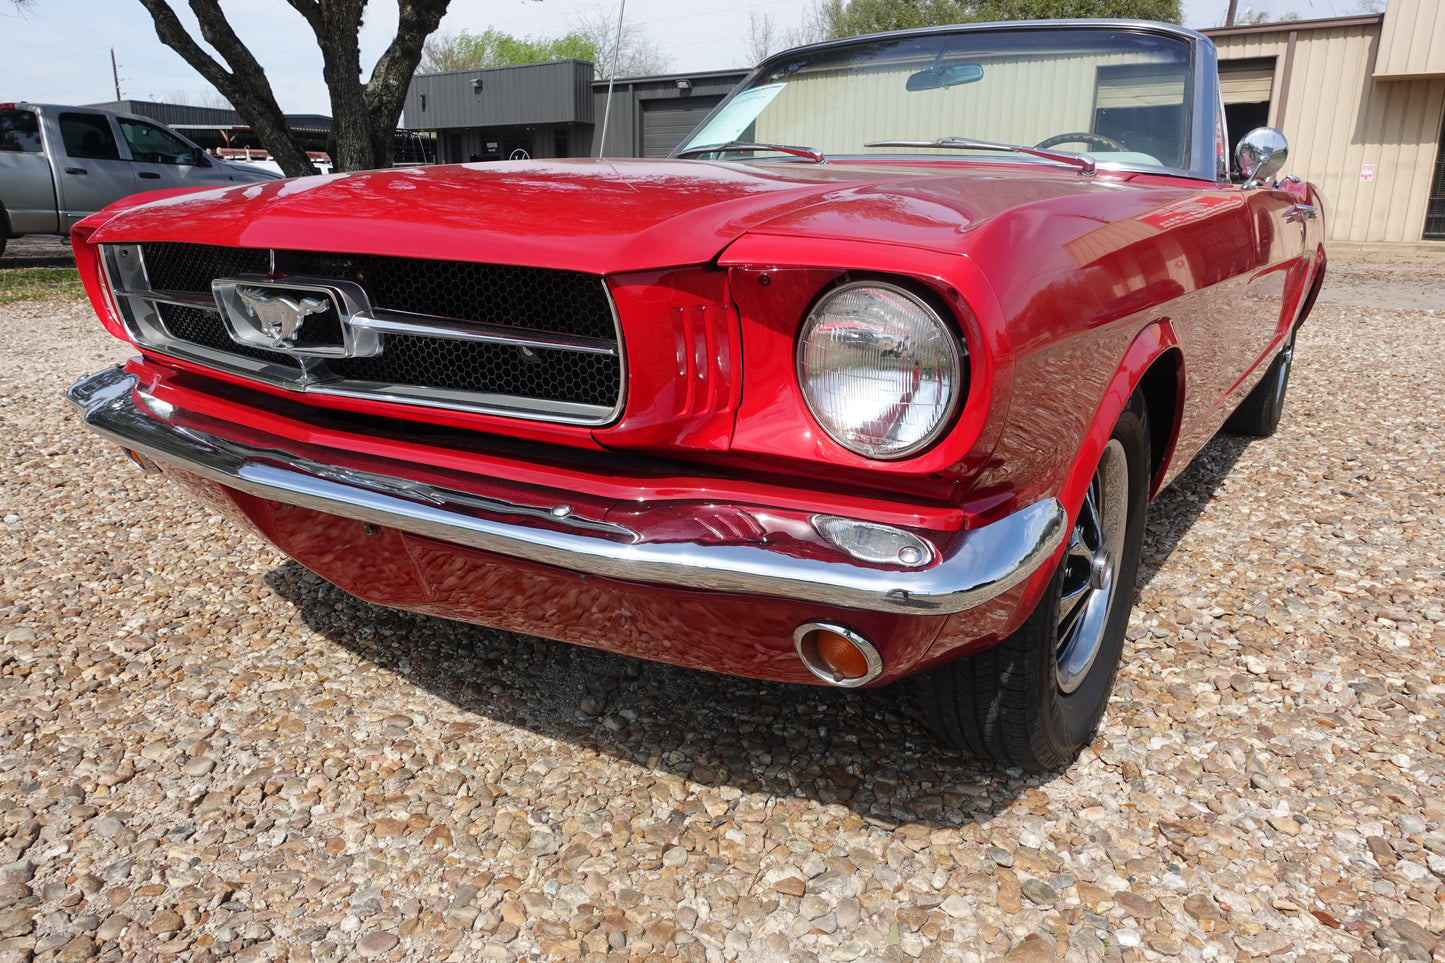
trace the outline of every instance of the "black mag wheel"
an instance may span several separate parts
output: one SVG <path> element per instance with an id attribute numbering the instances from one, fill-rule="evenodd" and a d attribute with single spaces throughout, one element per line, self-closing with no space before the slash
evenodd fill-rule
<path id="1" fill-rule="evenodd" d="M 1109 440 L 1070 536 L 1067 552 L 1062 564 L 1062 579 L 1057 610 L 1055 672 L 1060 692 L 1071 695 L 1084 682 L 1104 645 L 1107 623 L 1118 588 L 1118 569 L 1123 556 L 1128 515 L 1129 467 L 1122 443 L 1116 438 Z"/>
<path id="2" fill-rule="evenodd" d="M 1147 412 L 1137 395 L 1120 418 L 1101 455 L 1060 562 L 1046 592 L 1029 618 L 1014 634 L 992 649 L 921 673 L 916 682 L 919 704 L 940 739 L 978 758 L 1036 773 L 1066 766 L 1094 736 L 1112 689 L 1133 600 L 1148 501 L 1150 460 Z"/>
<path id="3" fill-rule="evenodd" d="M 1249 393 L 1225 423 L 1224 430 L 1231 434 L 1252 437 L 1268 437 L 1274 434 L 1280 424 L 1293 360 L 1297 329 L 1292 329 L 1261 381 Z"/>

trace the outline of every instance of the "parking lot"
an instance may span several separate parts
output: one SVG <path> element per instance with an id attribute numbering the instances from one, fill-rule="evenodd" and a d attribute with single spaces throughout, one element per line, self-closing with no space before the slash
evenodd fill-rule
<path id="1" fill-rule="evenodd" d="M 0 304 L 0 725 L 0 960 L 822 960 L 1428 960 L 1445 958 L 1445 565 L 1445 316 L 1445 254 L 1336 252 L 1320 305 L 1300 336 L 1284 422 L 1270 440 L 1216 439 L 1151 509 L 1139 595 L 1118 686 L 1098 740 L 1068 772 L 1041 779 L 986 768 L 930 743 L 905 688 L 855 692 L 796 688 L 708 675 L 374 607 L 350 598 L 130 464 L 81 426 L 61 395 L 74 378 L 127 356 L 81 302 Z M 64 257 L 64 248 L 27 255 L 27 239 L 0 259 Z"/>

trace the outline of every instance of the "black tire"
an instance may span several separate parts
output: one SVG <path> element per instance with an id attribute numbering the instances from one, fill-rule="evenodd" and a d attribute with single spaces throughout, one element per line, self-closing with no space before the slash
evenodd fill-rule
<path id="1" fill-rule="evenodd" d="M 920 707 L 938 738 L 979 758 L 1033 773 L 1066 767 L 1094 737 L 1111 693 L 1133 602 L 1148 502 L 1150 454 L 1147 411 L 1137 394 L 1119 419 L 1101 459 L 1062 560 L 1040 602 L 1025 623 L 1001 644 L 974 656 L 940 666 L 917 676 L 916 691 Z"/>
<path id="2" fill-rule="evenodd" d="M 1250 392 L 1225 423 L 1224 430 L 1231 434 L 1250 437 L 1268 437 L 1274 434 L 1281 420 L 1292 364 L 1297 329 L 1293 329 L 1268 369 L 1264 377 Z"/>

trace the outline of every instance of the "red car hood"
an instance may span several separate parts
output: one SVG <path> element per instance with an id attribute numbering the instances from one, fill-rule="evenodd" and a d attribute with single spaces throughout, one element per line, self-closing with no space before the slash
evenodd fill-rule
<path id="1" fill-rule="evenodd" d="M 967 229 L 981 220 L 1026 203 L 1076 194 L 1118 190 L 1123 181 L 1116 177 L 1085 180 L 1075 172 L 1045 166 L 971 163 L 967 165 L 729 164 L 671 160 L 576 160 L 477 164 L 337 174 L 179 194 L 112 213 L 93 234 L 94 242 L 168 240 L 262 248 L 333 251 L 466 260 L 571 269 L 600 274 L 708 262 L 739 236 L 750 232 L 867 239 L 946 251 L 964 249 Z"/>

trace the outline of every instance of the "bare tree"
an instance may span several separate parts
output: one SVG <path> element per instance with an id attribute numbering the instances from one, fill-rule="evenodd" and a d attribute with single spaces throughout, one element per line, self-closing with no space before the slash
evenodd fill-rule
<path id="1" fill-rule="evenodd" d="M 162 95 L 159 99 L 166 103 L 178 104 L 217 109 L 234 109 L 224 96 L 212 88 L 206 88 L 202 90 L 185 90 L 179 89 L 168 91 Z"/>
<path id="2" fill-rule="evenodd" d="M 466 32 L 444 32 L 438 31 L 429 36 L 423 46 L 416 73 L 429 74 L 468 69 L 469 51 L 465 49 L 465 40 Z"/>
<path id="3" fill-rule="evenodd" d="M 643 76 L 664 73 L 672 66 L 672 60 L 650 36 L 629 17 L 623 20 L 620 45 L 618 41 L 618 22 L 615 12 L 595 5 L 589 10 L 576 15 L 570 26 L 570 33 L 580 35 L 600 53 L 595 64 L 598 78 Z"/>
<path id="4" fill-rule="evenodd" d="M 437 27 L 451 0 L 398 0 L 398 27 L 394 39 L 374 66 L 370 79 L 363 83 L 358 34 L 368 0 L 287 0 L 312 30 L 323 57 L 323 74 L 330 96 L 333 119 L 333 162 L 339 171 L 391 166 L 394 132 L 424 41 Z M 192 37 L 167 0 L 139 0 L 154 20 L 158 37 L 191 65 L 236 108 L 286 174 L 297 176 L 315 172 L 303 147 L 290 130 L 260 63 L 236 34 L 217 0 L 187 0 L 198 22 L 201 39 L 220 57 L 219 61 Z"/>
<path id="5" fill-rule="evenodd" d="M 750 9 L 748 27 L 744 38 L 745 50 L 750 66 L 756 64 L 770 55 L 789 48 L 826 39 L 827 33 L 821 17 L 819 5 L 815 3 L 804 11 L 798 24 L 792 27 L 780 28 L 769 14 Z"/>
<path id="6" fill-rule="evenodd" d="M 756 64 L 781 47 L 776 26 L 771 16 L 764 12 L 760 13 L 756 8 L 749 8 L 748 23 L 744 39 L 745 54 L 749 65 Z"/>
<path id="7" fill-rule="evenodd" d="M 1102 17 L 1182 22 L 1181 0 L 817 0 L 815 11 L 826 36 L 837 38 L 876 32 L 951 23 L 1085 17 Z"/>

